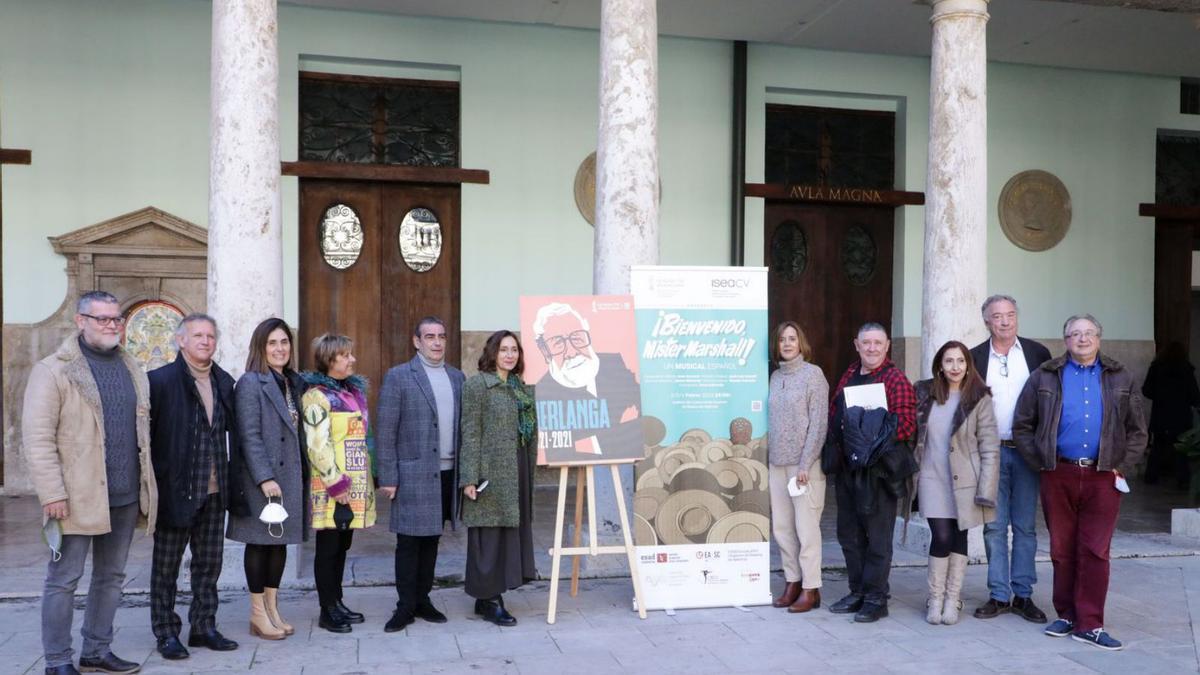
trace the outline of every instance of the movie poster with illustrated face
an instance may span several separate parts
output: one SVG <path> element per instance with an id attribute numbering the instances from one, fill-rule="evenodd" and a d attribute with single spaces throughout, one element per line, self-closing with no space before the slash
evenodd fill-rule
<path id="1" fill-rule="evenodd" d="M 547 466 L 626 463 L 644 458 L 636 324 L 632 296 L 524 296 L 520 298 L 520 332 L 525 358 L 524 380 L 535 387 L 538 428 L 538 464 Z"/>

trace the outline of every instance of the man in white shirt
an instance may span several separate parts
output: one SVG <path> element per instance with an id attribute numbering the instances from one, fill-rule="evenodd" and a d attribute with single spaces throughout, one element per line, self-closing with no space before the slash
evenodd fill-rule
<path id="1" fill-rule="evenodd" d="M 1008 295 L 993 295 L 982 304 L 982 315 L 991 337 L 971 350 L 975 365 L 991 389 L 995 414 L 1001 440 L 1001 467 L 995 520 L 985 525 L 984 534 L 989 568 L 988 572 L 989 600 L 974 611 L 975 618 L 992 618 L 1010 611 L 1036 623 L 1047 623 L 1046 615 L 1032 602 L 1032 587 L 1036 580 L 1035 556 L 1037 548 L 1035 524 L 1040 481 L 1039 471 L 1023 460 L 1013 443 L 1012 424 L 1017 400 L 1031 372 L 1051 357 L 1048 349 L 1034 341 L 1018 336 L 1018 312 L 1016 300 Z M 1008 542 L 1009 526 L 1013 529 L 1011 557 Z"/>

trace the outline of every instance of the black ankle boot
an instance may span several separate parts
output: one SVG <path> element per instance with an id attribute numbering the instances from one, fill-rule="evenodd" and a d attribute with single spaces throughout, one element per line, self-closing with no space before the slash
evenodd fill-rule
<path id="1" fill-rule="evenodd" d="M 361 613 L 349 609 L 340 598 L 336 603 L 336 607 L 345 618 L 348 623 L 353 624 L 363 623 L 365 620 L 365 616 Z"/>
<path id="2" fill-rule="evenodd" d="M 498 626 L 507 627 L 515 625 L 517 621 L 503 606 L 501 597 L 497 596 L 496 598 L 481 600 L 476 600 L 475 607 L 475 613 L 481 616 L 485 620 L 490 622 Z"/>
<path id="3" fill-rule="evenodd" d="M 351 632 L 352 628 L 344 615 L 337 608 L 335 604 L 321 609 L 319 620 L 319 627 L 334 633 L 347 633 Z"/>

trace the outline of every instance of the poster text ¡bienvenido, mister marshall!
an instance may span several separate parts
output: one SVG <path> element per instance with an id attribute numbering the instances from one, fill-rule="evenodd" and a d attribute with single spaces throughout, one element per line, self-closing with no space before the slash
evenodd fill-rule
<path id="1" fill-rule="evenodd" d="M 746 321 L 737 319 L 717 320 L 686 320 L 679 313 L 665 312 L 657 318 L 650 339 L 646 340 L 641 355 L 642 359 L 713 358 L 728 358 L 743 361 L 748 359 L 757 341 L 753 338 L 746 337 Z M 715 342 L 698 339 L 707 336 L 721 336 L 720 341 Z M 681 342 L 679 337 L 692 338 Z"/>

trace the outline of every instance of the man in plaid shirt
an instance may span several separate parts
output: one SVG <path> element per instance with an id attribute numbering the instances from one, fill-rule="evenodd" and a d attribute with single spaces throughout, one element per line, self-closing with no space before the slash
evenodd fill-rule
<path id="1" fill-rule="evenodd" d="M 887 605 L 894 522 L 897 511 L 897 500 L 874 474 L 875 467 L 857 471 L 841 470 L 835 477 L 837 505 L 837 534 L 846 562 L 850 593 L 829 608 L 833 613 L 855 613 L 856 622 L 873 622 L 888 615 Z M 897 416 L 896 442 L 907 442 L 916 436 L 916 394 L 908 378 L 886 357 L 891 346 L 886 330 L 881 324 L 871 322 L 861 326 L 854 342 L 859 358 L 842 375 L 833 391 L 829 411 L 829 437 L 841 453 L 843 419 L 846 409 L 844 391 L 846 387 L 882 383 L 885 387 L 888 410 Z"/>

